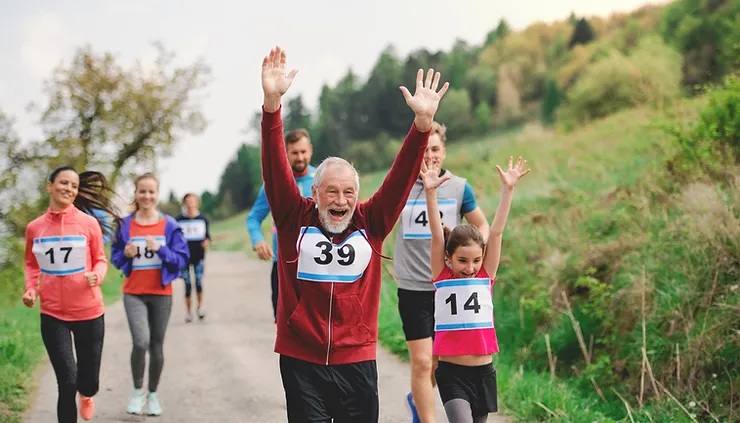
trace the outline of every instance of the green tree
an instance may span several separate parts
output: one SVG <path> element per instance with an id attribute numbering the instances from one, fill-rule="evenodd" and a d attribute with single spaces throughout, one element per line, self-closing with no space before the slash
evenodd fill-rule
<path id="1" fill-rule="evenodd" d="M 470 97 L 468 91 L 460 88 L 456 89 L 449 89 L 440 105 L 438 110 L 435 116 L 435 120 L 443 124 L 447 127 L 448 138 L 459 138 L 471 134 L 474 129 L 475 122 L 472 115 L 472 109 Z"/>
<path id="2" fill-rule="evenodd" d="M 555 110 L 559 107 L 562 102 L 562 93 L 555 80 L 553 79 L 548 79 L 542 103 L 542 121 L 547 125 L 553 124 L 555 120 Z"/>
<path id="3" fill-rule="evenodd" d="M 490 106 L 486 102 L 482 102 L 475 107 L 476 132 L 480 134 L 484 134 L 490 130 L 492 125 L 492 112 Z"/>
<path id="4" fill-rule="evenodd" d="M 569 49 L 579 44 L 583 44 L 584 45 L 589 43 L 595 39 L 595 35 L 593 29 L 589 23 L 585 18 L 581 18 L 575 25 L 573 33 L 571 39 L 569 43 Z"/>
<path id="5" fill-rule="evenodd" d="M 82 168 L 94 168 L 105 172 L 114 186 L 122 175 L 129 176 L 143 169 L 154 167 L 157 158 L 169 156 L 183 135 L 201 133 L 206 125 L 197 92 L 206 86 L 209 69 L 204 63 L 199 61 L 189 66 L 173 68 L 174 55 L 157 44 L 159 55 L 150 71 L 140 64 L 129 70 L 121 69 L 112 53 L 95 54 L 89 46 L 79 49 L 69 66 L 56 69 L 53 76 L 46 84 L 48 103 L 41 114 L 41 125 L 46 137 L 46 141 L 35 145 L 35 165 L 44 160 L 52 166 L 61 163 L 70 163 Z"/>
<path id="6" fill-rule="evenodd" d="M 289 131 L 301 128 L 309 129 L 311 126 L 311 117 L 309 112 L 303 103 L 302 97 L 300 94 L 289 100 L 287 104 L 288 113 L 287 114 L 284 121 L 284 127 L 285 131 Z"/>

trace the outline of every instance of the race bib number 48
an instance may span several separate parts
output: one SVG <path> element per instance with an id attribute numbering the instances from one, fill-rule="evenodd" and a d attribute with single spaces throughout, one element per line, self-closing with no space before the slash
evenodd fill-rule
<path id="1" fill-rule="evenodd" d="M 409 200 L 406 204 L 402 212 L 402 218 L 404 239 L 431 239 L 428 215 L 426 200 Z M 455 227 L 457 222 L 457 209 L 458 211 L 457 201 L 453 199 L 438 200 L 438 205 L 443 225 L 451 229 Z"/>
<path id="2" fill-rule="evenodd" d="M 84 271 L 86 268 L 87 237 L 83 236 L 58 236 L 56 237 L 44 237 L 34 239 L 34 244 L 32 250 L 36 258 L 42 273 L 59 276 L 76 274 Z"/>
<path id="3" fill-rule="evenodd" d="M 137 247 L 137 254 L 133 258 L 132 269 L 135 270 L 158 269 L 162 267 L 162 261 L 156 252 L 147 248 L 147 244 L 146 237 L 133 237 L 129 240 Z M 154 236 L 154 240 L 161 245 L 165 245 L 167 239 L 163 236 Z"/>
<path id="4" fill-rule="evenodd" d="M 369 263 L 372 256 L 372 248 L 361 232 L 355 231 L 340 244 L 334 244 L 316 227 L 302 227 L 301 232 L 305 232 L 301 238 L 299 234 L 299 247 L 298 271 L 297 278 L 314 282 L 328 282 L 351 283 L 361 278 Z"/>
<path id="5" fill-rule="evenodd" d="M 472 278 L 468 279 L 452 279 L 435 282 L 435 331 L 445 331 L 493 328 L 493 305 L 492 301 L 490 279 L 486 278 Z"/>
<path id="6" fill-rule="evenodd" d="M 183 220 L 179 222 L 183 230 L 184 235 L 187 241 L 201 241 L 205 240 L 206 236 L 206 224 L 204 220 L 198 219 L 194 219 L 192 220 Z"/>

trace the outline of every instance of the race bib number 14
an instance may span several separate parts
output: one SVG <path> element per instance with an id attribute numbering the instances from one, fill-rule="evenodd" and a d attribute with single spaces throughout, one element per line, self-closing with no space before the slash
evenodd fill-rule
<path id="1" fill-rule="evenodd" d="M 431 234 L 429 224 L 427 205 L 425 200 L 412 200 L 407 202 L 402 212 L 403 232 L 404 239 L 431 239 Z M 458 211 L 457 201 L 453 199 L 443 199 L 438 201 L 438 205 L 443 225 L 451 229 L 456 226 L 457 218 L 457 209 Z"/>
<path id="2" fill-rule="evenodd" d="M 70 275 L 82 272 L 86 269 L 87 238 L 84 236 L 64 236 L 62 237 L 44 237 L 34 239 L 34 244 L 32 250 L 36 258 L 42 273 L 59 276 Z"/>
<path id="3" fill-rule="evenodd" d="M 133 258 L 132 269 L 135 270 L 158 269 L 162 267 L 162 261 L 157 253 L 147 248 L 147 244 L 146 237 L 133 237 L 129 240 L 137 247 L 137 254 Z M 165 245 L 167 239 L 163 236 L 154 236 L 154 240 L 161 245 Z"/>
<path id="4" fill-rule="evenodd" d="M 486 278 L 470 278 L 468 279 L 452 279 L 435 282 L 435 331 L 468 330 L 472 329 L 493 328 L 493 305 L 492 301 L 490 279 Z"/>

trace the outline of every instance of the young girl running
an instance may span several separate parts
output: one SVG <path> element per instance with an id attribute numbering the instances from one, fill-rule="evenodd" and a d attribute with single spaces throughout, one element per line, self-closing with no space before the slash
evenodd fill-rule
<path id="1" fill-rule="evenodd" d="M 186 323 L 192 322 L 192 289 L 190 268 L 193 267 L 197 300 L 197 317 L 202 320 L 205 316 L 203 308 L 203 289 L 202 282 L 204 271 L 205 252 L 210 244 L 209 220 L 199 212 L 199 197 L 193 193 L 187 193 L 182 200 L 184 211 L 176 217 L 182 228 L 188 243 L 190 257 L 187 265 L 181 270 L 185 286 L 185 296 L 187 313 L 185 319 Z"/>
<path id="2" fill-rule="evenodd" d="M 111 262 L 126 275 L 123 287 L 123 301 L 133 342 L 131 358 L 131 368 L 135 390 L 127 408 L 128 414 L 143 414 L 146 404 L 146 415 L 157 416 L 161 414 L 161 405 L 156 392 L 164 363 L 163 344 L 172 306 L 172 281 L 180 277 L 180 269 L 186 266 L 189 258 L 188 246 L 181 227 L 174 218 L 157 210 L 158 182 L 154 175 L 146 173 L 135 180 L 135 212 L 125 218 L 117 230 L 111 249 Z M 150 352 L 148 393 L 145 397 L 143 386 L 147 351 Z"/>
<path id="3" fill-rule="evenodd" d="M 108 267 L 104 246 L 102 227 L 109 233 L 110 227 L 89 214 L 94 210 L 102 210 L 120 220 L 108 196 L 112 191 L 103 175 L 96 172 L 77 173 L 73 167 L 63 166 L 53 171 L 49 177 L 46 186 L 49 197 L 49 208 L 43 215 L 30 222 L 26 228 L 25 269 L 25 291 L 22 300 L 27 307 L 32 308 L 40 295 L 40 332 L 58 382 L 57 421 L 61 423 L 77 423 L 76 395 L 79 391 L 81 418 L 89 421 L 94 415 L 94 395 L 98 392 L 104 333 L 104 304 L 100 286 L 106 275 Z"/>
<path id="4" fill-rule="evenodd" d="M 514 168 L 510 156 L 507 172 L 496 166 L 503 183 L 501 199 L 491 226 L 487 248 L 479 229 L 469 224 L 459 225 L 452 231 L 442 226 L 435 190 L 450 177 L 446 176 L 439 177 L 439 169 L 422 164 L 421 176 L 424 182 L 431 234 L 431 257 L 430 261 L 435 292 L 435 329 L 434 354 L 439 356 L 439 364 L 435 373 L 441 397 L 449 423 L 481 423 L 486 421 L 489 413 L 498 411 L 496 373 L 492 365 L 492 354 L 498 352 L 498 347 L 493 315 L 492 288 L 501 257 L 502 235 L 509 212 L 515 185 L 530 169 L 525 170 L 526 163 L 520 156 Z"/>

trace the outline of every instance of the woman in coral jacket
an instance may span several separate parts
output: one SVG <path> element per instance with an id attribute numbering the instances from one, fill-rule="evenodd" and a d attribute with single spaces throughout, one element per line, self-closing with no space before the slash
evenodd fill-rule
<path id="1" fill-rule="evenodd" d="M 102 229 L 110 230 L 108 225 L 89 214 L 95 209 L 106 211 L 118 221 L 118 216 L 107 194 L 112 193 L 104 176 L 96 172 L 77 173 L 73 167 L 65 166 L 53 170 L 45 186 L 50 197 L 50 204 L 46 213 L 32 221 L 26 228 L 25 269 L 25 292 L 22 299 L 25 305 L 31 309 L 40 296 L 40 327 L 42 338 L 58 382 L 57 420 L 61 423 L 77 423 L 76 393 L 80 396 L 80 416 L 89 421 L 94 415 L 94 396 L 98 391 L 104 332 L 104 304 L 100 285 L 104 280 L 108 267 L 104 246 Z"/>
<path id="2" fill-rule="evenodd" d="M 188 244 L 180 225 L 173 217 L 159 211 L 157 207 L 158 191 L 158 180 L 154 175 L 147 173 L 135 179 L 135 212 L 124 218 L 118 228 L 111 249 L 111 262 L 126 276 L 123 287 L 123 301 L 133 342 L 131 365 L 134 387 L 134 392 L 127 406 L 127 414 L 159 416 L 162 412 L 157 390 L 164 362 L 163 349 L 164 338 L 172 307 L 172 281 L 180 277 L 180 269 L 187 265 L 189 258 Z M 149 355 L 148 395 L 144 395 L 143 386 L 147 350 Z"/>

